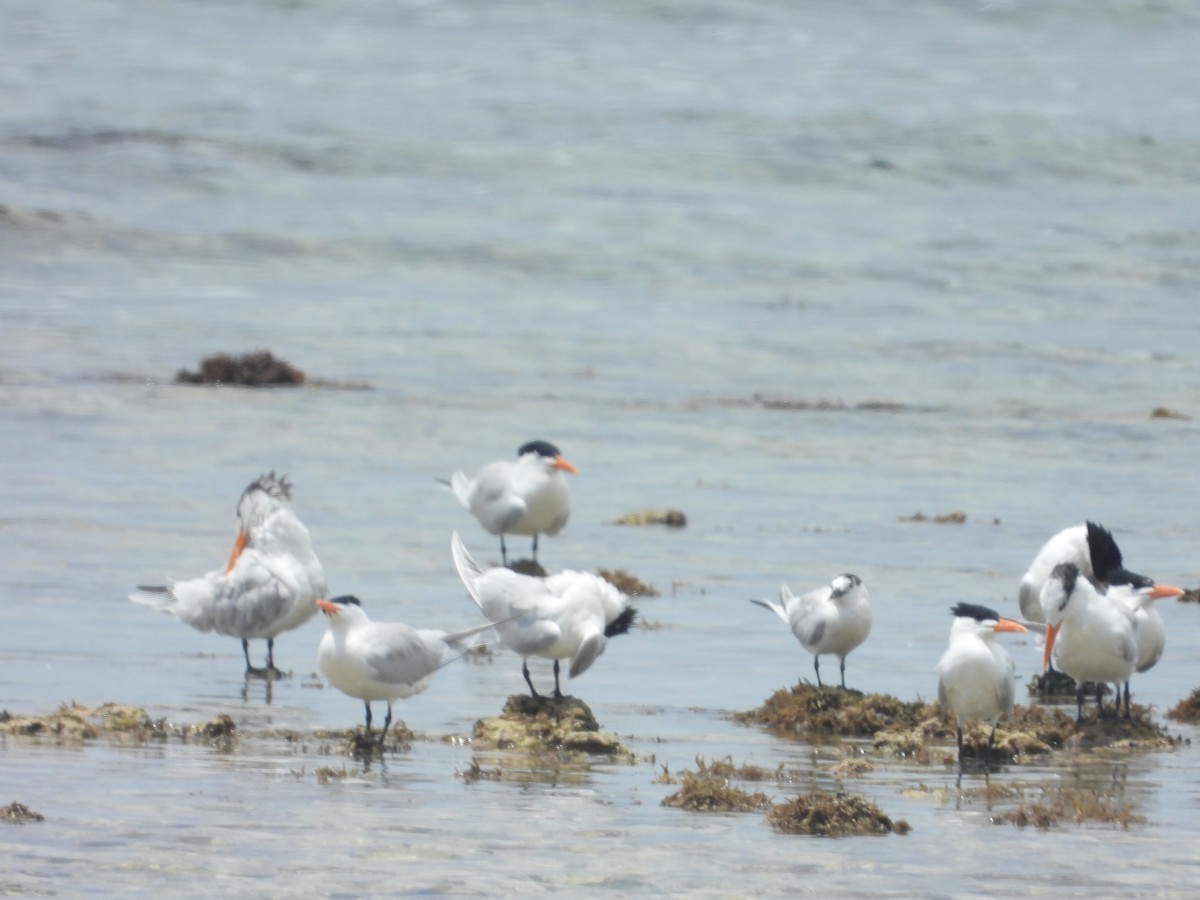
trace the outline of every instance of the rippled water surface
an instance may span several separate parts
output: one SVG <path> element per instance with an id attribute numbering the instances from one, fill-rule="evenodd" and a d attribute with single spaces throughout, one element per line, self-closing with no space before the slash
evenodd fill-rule
<path id="1" fill-rule="evenodd" d="M 64 702 L 124 701 L 177 723 L 231 714 L 243 736 L 233 752 L 175 741 L 147 746 L 0 739 L 0 803 L 22 801 L 46 821 L 0 827 L 0 890 L 17 893 L 311 896 L 395 893 L 779 895 L 1186 894 L 1196 883 L 1197 750 L 1054 761 L 992 776 L 1034 792 L 1057 783 L 1112 788 L 1147 824 L 1062 826 L 1047 832 L 990 824 L 985 802 L 956 792 L 953 771 L 894 760 L 845 785 L 913 826 L 907 837 L 818 840 L 775 835 L 758 814 L 700 816 L 662 807 L 657 774 L 723 756 L 788 772 L 772 797 L 834 786 L 839 748 L 785 741 L 730 719 L 812 669 L 793 638 L 746 599 L 856 571 L 871 588 L 876 628 L 847 664 L 852 687 L 929 699 L 954 602 L 971 599 L 1014 613 L 1019 576 L 1047 536 L 1088 516 L 1113 527 L 1131 567 L 1188 588 L 1197 585 L 1195 492 L 1200 272 L 1200 16 L 1188 2 L 794 3 L 154 2 L 10 0 L 0 41 L 0 710 L 43 715 Z M 324 686 L 314 667 L 319 620 L 279 639 L 276 658 L 293 676 L 273 686 L 242 682 L 240 647 L 125 602 L 132 584 L 209 570 L 226 558 L 240 489 L 267 468 L 287 472 L 334 591 L 357 593 L 374 617 L 455 629 L 477 622 L 449 561 L 454 528 L 482 560 L 498 548 L 434 480 L 508 454 L 530 437 L 553 439 L 577 466 L 570 526 L 541 547 L 548 568 L 625 568 L 662 591 L 638 602 L 646 627 L 618 640 L 572 689 L 640 758 L 635 765 L 481 754 L 462 738 L 524 687 L 513 655 L 446 667 L 425 693 L 396 707 L 418 740 L 372 765 L 332 755 L 317 730 L 353 727 L 362 705 Z M 175 386 L 173 375 L 208 354 L 268 348 L 326 384 L 270 391 Z M 1170 603 L 1167 656 L 1132 687 L 1158 718 L 1200 683 L 1200 612 Z M 631 529 L 609 524 L 633 509 L 671 506 L 688 514 L 685 530 Z M 1038 668 L 1041 648 L 1034 639 L 1008 641 L 1024 681 Z M 501 782 L 458 778 L 475 762 L 507 772 Z M 906 520 L 965 511 L 961 526 Z M 322 782 L 318 768 L 346 766 L 345 776 Z"/>

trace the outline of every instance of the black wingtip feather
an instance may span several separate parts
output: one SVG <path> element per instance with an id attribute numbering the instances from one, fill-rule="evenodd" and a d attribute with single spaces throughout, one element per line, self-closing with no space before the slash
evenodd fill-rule
<path id="1" fill-rule="evenodd" d="M 637 610 L 630 606 L 626 606 L 616 618 L 605 627 L 605 637 L 612 637 L 627 633 L 634 623 L 637 614 Z"/>

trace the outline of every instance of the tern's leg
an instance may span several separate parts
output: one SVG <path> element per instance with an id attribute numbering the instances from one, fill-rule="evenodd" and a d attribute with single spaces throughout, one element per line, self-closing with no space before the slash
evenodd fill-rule
<path id="1" fill-rule="evenodd" d="M 392 705 L 390 699 L 387 703 L 387 709 L 383 729 L 381 733 L 380 742 L 381 747 L 385 742 L 392 719 Z"/>
<path id="2" fill-rule="evenodd" d="M 987 754 L 984 761 L 984 765 L 985 773 L 990 767 L 990 763 L 994 746 L 994 742 L 996 730 L 996 725 L 993 725 L 989 738 L 987 749 Z"/>
<path id="3" fill-rule="evenodd" d="M 523 663 L 522 672 L 531 692 L 532 697 L 539 698 L 540 696 L 534 687 L 530 675 L 527 665 L 527 659 L 523 659 Z"/>
<path id="4" fill-rule="evenodd" d="M 246 666 L 246 673 L 252 673 L 257 671 L 250 663 L 248 652 L 248 639 L 242 639 L 242 645 Z"/>
<path id="5" fill-rule="evenodd" d="M 845 676 L 845 657 L 841 657 L 840 662 L 841 683 L 841 687 L 844 691 L 846 689 Z"/>
<path id="6" fill-rule="evenodd" d="M 818 687 L 823 687 L 820 676 L 819 669 L 819 656 L 814 654 L 814 669 L 818 683 Z"/>
<path id="7" fill-rule="evenodd" d="M 1082 714 L 1084 691 L 1083 682 L 1078 682 L 1076 690 L 1077 708 L 1077 725 L 1083 722 Z"/>
<path id="8" fill-rule="evenodd" d="M 1105 687 L 1104 683 L 1098 681 L 1095 686 L 1096 697 L 1098 712 L 1098 717 L 1102 716 L 1103 710 L 1102 693 Z M 1118 691 L 1117 706 L 1117 711 L 1119 714 L 1120 698 Z"/>
<path id="9" fill-rule="evenodd" d="M 1127 680 L 1124 685 L 1125 705 L 1125 714 L 1127 719 L 1132 721 L 1131 706 L 1129 682 Z M 1120 701 L 1120 685 L 1118 685 L 1118 711 L 1119 713 Z"/>
<path id="10" fill-rule="evenodd" d="M 507 567 L 507 556 L 506 547 L 504 539 L 504 534 L 501 532 L 500 539 L 502 555 L 502 565 Z"/>
<path id="11" fill-rule="evenodd" d="M 961 722 L 956 725 L 958 754 L 958 764 L 960 775 L 961 775 L 963 767 L 963 736 Z"/>
<path id="12" fill-rule="evenodd" d="M 553 663 L 553 670 L 555 678 L 555 689 L 554 693 L 555 699 L 562 699 L 562 695 L 559 684 L 559 675 L 560 669 L 559 660 L 555 659 Z"/>
<path id="13" fill-rule="evenodd" d="M 535 533 L 532 540 L 532 558 L 535 563 L 537 561 L 538 541 L 538 535 Z"/>
<path id="14" fill-rule="evenodd" d="M 365 713 L 365 723 L 366 731 L 369 737 L 372 719 L 372 715 L 369 701 L 364 701 Z"/>

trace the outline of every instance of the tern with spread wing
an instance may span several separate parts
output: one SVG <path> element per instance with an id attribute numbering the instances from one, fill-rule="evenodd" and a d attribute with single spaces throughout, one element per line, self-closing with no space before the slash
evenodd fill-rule
<path id="1" fill-rule="evenodd" d="M 633 624 L 636 614 L 627 597 L 605 579 L 590 573 L 569 570 L 544 578 L 524 575 L 502 567 L 482 569 L 470 555 L 458 535 L 453 533 L 451 548 L 455 567 L 467 590 L 486 618 L 493 622 L 501 643 L 522 658 L 522 673 L 533 697 L 539 697 L 529 674 L 528 657 L 535 656 L 552 659 L 555 680 L 554 697 L 561 698 L 559 660 L 569 659 L 569 677 L 573 678 L 583 674 L 605 650 L 609 638 L 626 633 Z"/>
<path id="2" fill-rule="evenodd" d="M 245 489 L 236 508 L 240 528 L 226 567 L 186 581 L 170 581 L 163 587 L 140 586 L 128 599 L 169 613 L 201 632 L 212 632 L 241 639 L 247 674 L 270 677 L 284 675 L 274 664 L 273 647 L 275 636 L 304 624 L 316 611 L 315 601 L 327 592 L 323 568 L 312 548 L 309 533 L 290 507 L 291 486 L 287 479 L 272 472 L 263 475 Z M 260 669 L 250 665 L 248 641 L 260 639 L 267 640 L 266 666 Z"/>
<path id="3" fill-rule="evenodd" d="M 818 687 L 822 686 L 818 659 L 822 655 L 837 655 L 840 661 L 841 687 L 845 688 L 845 660 L 847 655 L 865 641 L 871 630 L 873 617 L 866 585 L 854 574 L 843 574 L 834 578 L 830 584 L 796 598 L 785 583 L 781 586 L 779 603 L 757 599 L 749 601 L 774 612 L 787 624 L 804 649 L 813 655 Z"/>
<path id="4" fill-rule="evenodd" d="M 562 456 L 557 447 L 546 441 L 534 440 L 518 448 L 517 459 L 496 461 L 485 466 L 471 479 L 459 469 L 449 479 L 449 488 L 464 507 L 471 512 L 487 532 L 500 537 L 503 564 L 507 565 L 506 534 L 532 536 L 532 558 L 536 563 L 539 534 L 556 535 L 566 524 L 569 514 L 569 496 L 564 472 L 577 473 L 576 467 Z"/>

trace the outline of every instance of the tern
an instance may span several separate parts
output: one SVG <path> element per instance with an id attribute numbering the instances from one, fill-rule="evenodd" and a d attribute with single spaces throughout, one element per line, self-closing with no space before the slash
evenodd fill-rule
<path id="1" fill-rule="evenodd" d="M 994 640 L 998 632 L 1026 632 L 1024 626 L 1012 620 L 1006 619 L 987 607 L 966 603 L 960 603 L 951 608 L 954 619 L 950 633 L 949 646 L 937 665 L 939 704 L 956 719 L 959 767 L 961 771 L 963 744 L 963 721 L 968 720 L 982 720 L 992 725 L 988 743 L 988 758 L 993 748 L 997 721 L 1012 709 L 1015 693 L 1015 665 L 1006 650 Z"/>
<path id="2" fill-rule="evenodd" d="M 140 586 L 128 598 L 135 602 L 165 611 L 201 632 L 212 632 L 241 639 L 247 675 L 274 677 L 285 674 L 274 666 L 273 647 L 275 636 L 304 624 L 316 611 L 315 600 L 327 594 L 324 571 L 312 548 L 308 531 L 290 507 L 291 485 L 286 478 L 269 471 L 250 484 L 242 494 L 237 507 L 239 529 L 232 552 L 225 567 L 185 581 L 170 581 L 164 586 Z M 250 664 L 248 642 L 259 639 L 267 640 L 266 667 L 259 669 Z"/>
<path id="3" fill-rule="evenodd" d="M 627 633 L 637 614 L 627 597 L 605 579 L 590 573 L 569 570 L 544 578 L 525 575 L 503 567 L 481 568 L 469 554 L 458 534 L 453 533 L 451 547 L 455 567 L 469 594 L 486 617 L 494 623 L 501 643 L 522 657 L 522 673 L 533 697 L 539 697 L 529 674 L 528 657 L 535 656 L 552 659 L 555 682 L 554 697 L 561 700 L 559 660 L 569 659 L 569 677 L 574 678 L 584 673 L 605 650 L 608 638 Z"/>
<path id="4" fill-rule="evenodd" d="M 814 669 L 819 687 L 823 686 L 820 678 L 819 657 L 830 653 L 840 658 L 841 686 L 845 690 L 845 660 L 847 655 L 864 641 L 870 633 L 873 617 L 866 586 L 855 574 L 843 574 L 834 578 L 830 584 L 798 597 L 794 596 L 786 584 L 781 585 L 779 603 L 756 599 L 749 601 L 774 612 L 787 624 L 798 641 L 814 658 Z"/>
<path id="5" fill-rule="evenodd" d="M 1137 623 L 1134 611 L 1124 603 L 1098 592 L 1073 563 L 1067 562 L 1054 566 L 1039 598 L 1048 616 L 1043 665 L 1048 666 L 1052 654 L 1060 669 L 1076 680 L 1077 721 L 1082 721 L 1084 682 L 1095 682 L 1098 710 L 1102 711 L 1101 686 L 1105 681 L 1116 684 L 1119 711 L 1121 687 L 1130 678 L 1138 659 Z"/>
<path id="6" fill-rule="evenodd" d="M 1166 627 L 1155 601 L 1163 598 L 1181 596 L 1184 592 L 1179 588 L 1167 585 L 1158 585 L 1151 582 L 1135 585 L 1113 585 L 1106 592 L 1109 597 L 1123 604 L 1133 611 L 1136 627 L 1138 652 L 1134 670 L 1139 675 L 1154 667 L 1162 656 L 1166 641 Z M 1126 713 L 1130 714 L 1129 682 L 1125 681 L 1125 697 Z"/>
<path id="7" fill-rule="evenodd" d="M 327 600 L 319 599 L 315 604 L 327 617 L 327 630 L 318 647 L 318 668 L 337 690 L 364 701 L 366 732 L 370 738 L 372 718 L 371 701 L 387 701 L 387 710 L 380 741 L 385 739 L 392 720 L 392 701 L 424 692 L 435 672 L 466 650 L 460 644 L 465 639 L 493 627 L 491 622 L 453 633 L 427 629 L 416 629 L 401 623 L 379 623 L 371 622 L 357 597 L 346 595 Z"/>
<path id="8" fill-rule="evenodd" d="M 488 463 L 471 479 L 460 470 L 453 474 L 448 483 L 450 489 L 464 507 L 471 512 L 487 532 L 500 537 L 503 564 L 507 566 L 506 534 L 532 535 L 532 558 L 536 563 L 539 534 L 556 535 L 566 524 L 569 514 L 569 497 L 564 472 L 577 473 L 577 468 L 563 457 L 557 447 L 547 441 L 535 440 L 520 446 L 516 461 L 504 460 Z"/>
<path id="9" fill-rule="evenodd" d="M 1061 563 L 1073 563 L 1080 574 L 1101 592 L 1109 584 L 1137 584 L 1149 582 L 1147 578 L 1124 568 L 1122 554 L 1110 531 L 1098 523 L 1088 521 L 1083 524 L 1064 529 L 1050 539 L 1039 552 L 1023 577 L 1019 589 L 1019 604 L 1022 615 L 1028 622 L 1045 623 L 1048 619 L 1041 602 L 1042 590 L 1055 566 Z"/>

